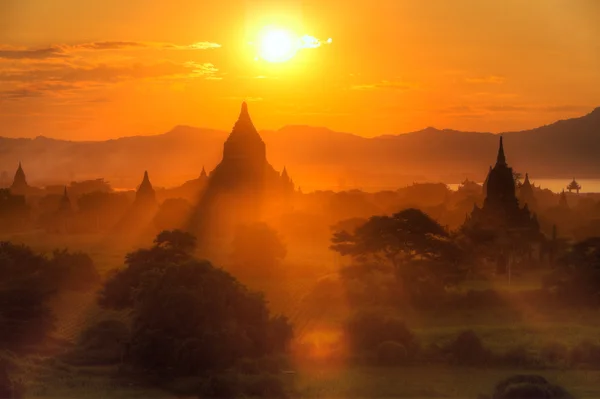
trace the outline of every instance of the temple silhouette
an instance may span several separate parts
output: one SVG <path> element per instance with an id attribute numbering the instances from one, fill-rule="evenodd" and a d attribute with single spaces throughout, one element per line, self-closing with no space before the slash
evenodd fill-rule
<path id="1" fill-rule="evenodd" d="M 502 137 L 500 137 L 499 147 L 496 162 L 490 169 L 484 185 L 485 197 L 482 208 L 474 205 L 472 213 L 468 215 L 462 228 L 463 232 L 476 239 L 487 237 L 505 246 L 496 255 L 497 269 L 500 273 L 506 271 L 508 252 L 512 251 L 518 244 L 526 241 L 537 242 L 541 239 L 540 228 L 536 214 L 531 212 L 527 203 L 521 208 L 516 193 L 516 186 L 512 168 L 507 164 Z M 528 175 L 526 175 L 526 183 L 530 186 Z M 525 196 L 529 195 L 526 187 Z M 531 198 L 533 198 L 533 193 L 531 189 Z"/>
<path id="2" fill-rule="evenodd" d="M 265 144 L 251 120 L 247 105 L 244 101 L 237 121 L 223 146 L 223 154 L 221 162 L 209 173 L 206 188 L 192 215 L 188 229 L 198 235 L 200 241 L 217 236 L 226 237 L 239 225 L 260 220 L 266 209 L 272 210 L 286 205 L 295 189 L 294 184 L 286 169 L 280 174 L 267 161 Z"/>

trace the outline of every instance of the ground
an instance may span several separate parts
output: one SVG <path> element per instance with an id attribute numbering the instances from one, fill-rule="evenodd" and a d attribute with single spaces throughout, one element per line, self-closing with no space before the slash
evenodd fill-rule
<path id="1" fill-rule="evenodd" d="M 497 381 L 517 373 L 535 373 L 564 386 L 581 398 L 600 398 L 600 370 L 515 370 L 500 368 L 495 369 L 414 365 L 400 368 L 372 368 L 344 365 L 336 368 L 299 366 L 294 372 L 285 376 L 286 382 L 300 397 L 355 398 L 378 397 L 433 398 L 476 398 L 479 393 L 490 393 Z M 525 303 L 514 303 L 514 309 L 493 309 L 478 311 L 433 311 L 416 315 L 406 315 L 409 324 L 424 346 L 447 343 L 462 330 L 470 327 L 479 335 L 487 347 L 499 353 L 518 344 L 536 350 L 550 342 L 560 342 L 570 347 L 586 339 L 596 342 L 600 336 L 600 312 L 588 309 L 553 311 L 551 317 L 537 312 Z M 325 249 L 321 250 L 296 248 L 289 252 L 284 277 L 268 282 L 250 279 L 243 282 L 256 289 L 266 290 L 272 312 L 287 314 L 295 325 L 298 339 L 310 339 L 340 330 L 340 323 L 351 309 L 337 309 L 326 303 L 318 312 L 313 308 L 308 310 L 303 303 L 318 280 L 334 276 L 341 259 Z M 78 367 L 65 364 L 52 356 L 31 356 L 18 362 L 22 367 L 20 375 L 27 388 L 27 398 L 104 398 L 108 397 L 131 398 L 170 398 L 174 396 L 165 391 L 147 388 L 116 377 L 116 367 Z M 137 245 L 105 237 L 93 236 L 48 236 L 40 233 L 0 238 L 27 244 L 40 251 L 48 252 L 55 248 L 66 248 L 87 252 L 92 256 L 99 271 L 103 275 L 122 265 L 125 254 L 138 247 L 151 245 L 151 238 Z M 123 317 L 123 314 L 102 310 L 95 303 L 96 293 L 71 293 L 57 298 L 53 304 L 58 319 L 55 337 L 73 343 L 85 327 L 106 318 Z M 540 276 L 535 272 L 516 277 L 511 283 L 504 279 L 468 282 L 466 287 L 483 289 L 492 288 L 505 292 L 531 289 L 539 286 Z"/>

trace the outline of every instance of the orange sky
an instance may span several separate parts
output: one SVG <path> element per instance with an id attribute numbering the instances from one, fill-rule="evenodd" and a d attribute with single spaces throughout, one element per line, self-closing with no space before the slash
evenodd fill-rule
<path id="1" fill-rule="evenodd" d="M 162 133 L 179 124 L 230 130 L 243 99 L 247 99 L 258 129 L 275 129 L 288 124 L 316 125 L 368 136 L 417 130 L 428 126 L 493 132 L 530 128 L 564 118 L 585 114 L 600 104 L 600 0 L 369 0 L 286 1 L 120 0 L 0 0 L 0 136 L 21 137 L 46 136 L 79 140 Z M 302 50 L 286 64 L 272 64 L 254 60 L 255 53 L 247 42 L 254 40 L 261 25 L 276 23 L 333 43 Z"/>

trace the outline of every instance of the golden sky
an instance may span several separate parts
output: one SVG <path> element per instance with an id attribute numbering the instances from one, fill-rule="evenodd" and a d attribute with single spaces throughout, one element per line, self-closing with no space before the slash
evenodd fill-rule
<path id="1" fill-rule="evenodd" d="M 0 136 L 33 137 L 40 135 L 78 140 L 103 139 L 126 135 L 162 133 L 180 124 L 229 130 L 238 114 L 240 102 L 246 98 L 258 129 L 274 129 L 291 124 L 314 125 L 369 136 L 418 130 L 428 126 L 494 132 L 531 128 L 560 119 L 585 114 L 600 105 L 600 0 L 392 0 L 220 1 L 190 0 L 0 0 Z M 302 49 L 285 64 L 255 60 L 256 50 L 248 43 L 255 41 L 261 27 L 272 24 L 321 40 L 320 45 Z"/>

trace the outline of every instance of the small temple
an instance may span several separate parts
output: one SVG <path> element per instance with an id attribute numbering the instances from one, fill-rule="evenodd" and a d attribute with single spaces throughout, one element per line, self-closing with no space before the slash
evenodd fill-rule
<path id="1" fill-rule="evenodd" d="M 27 182 L 26 176 L 20 161 L 12 183 L 10 187 L 11 192 L 22 195 L 27 193 L 31 188 Z"/>
<path id="2" fill-rule="evenodd" d="M 61 198 L 58 209 L 59 213 L 68 213 L 72 212 L 72 205 L 67 192 L 67 188 L 65 185 L 63 195 Z"/>
<path id="3" fill-rule="evenodd" d="M 138 189 L 137 189 L 135 198 L 134 205 L 155 205 L 157 204 L 155 191 L 149 179 L 148 171 L 145 171 L 144 174 L 143 179 Z"/>
<path id="4" fill-rule="evenodd" d="M 526 173 L 524 182 L 522 184 L 519 189 L 519 203 L 524 204 L 522 205 L 527 205 L 530 210 L 535 210 L 538 206 L 537 201 L 535 197 L 534 190 L 534 186 L 530 182 L 528 173 Z"/>
<path id="5" fill-rule="evenodd" d="M 573 179 L 566 188 L 570 193 L 575 190 L 578 195 L 579 193 L 582 188 L 582 187 L 573 177 Z"/>

